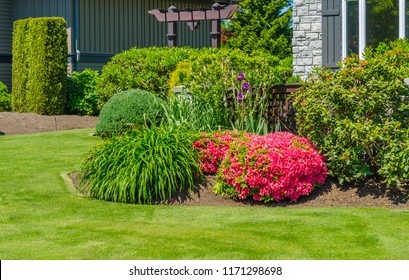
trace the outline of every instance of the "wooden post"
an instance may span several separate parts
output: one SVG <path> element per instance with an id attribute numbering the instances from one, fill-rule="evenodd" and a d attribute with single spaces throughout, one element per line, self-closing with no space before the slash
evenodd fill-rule
<path id="1" fill-rule="evenodd" d="M 212 48 L 220 48 L 221 44 L 221 20 L 219 19 L 213 19 L 215 20 L 211 20 L 211 31 L 210 36 L 211 34 L 211 44 Z M 220 11 L 220 10 L 224 8 L 225 7 L 219 4 L 220 3 L 216 3 L 212 5 L 212 10 Z"/>
<path id="2" fill-rule="evenodd" d="M 177 45 L 176 39 L 177 41 L 177 22 L 171 21 L 173 22 L 168 22 L 168 32 L 167 36 L 168 46 L 170 48 L 178 46 Z M 168 12 L 170 13 L 174 13 L 177 12 L 177 8 L 174 6 L 172 6 L 168 8 Z"/>

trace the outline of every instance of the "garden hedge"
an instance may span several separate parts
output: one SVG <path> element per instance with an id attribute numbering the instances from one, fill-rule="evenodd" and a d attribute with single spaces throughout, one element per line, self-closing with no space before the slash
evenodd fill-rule
<path id="1" fill-rule="evenodd" d="M 102 78 L 98 91 L 100 102 L 99 107 L 102 108 L 103 104 L 107 102 L 114 94 L 128 89 L 137 88 L 151 92 L 157 96 L 165 99 L 168 94 L 168 83 L 172 72 L 176 69 L 176 65 L 180 62 L 187 59 L 193 53 L 198 51 L 189 47 L 177 48 L 166 48 L 152 47 L 150 48 L 133 48 L 116 55 L 103 67 L 101 76 Z"/>
<path id="2" fill-rule="evenodd" d="M 32 18 L 19 20 L 14 23 L 13 44 L 12 50 L 13 54 L 13 110 L 19 112 L 34 112 L 40 114 L 50 115 L 63 113 L 66 101 L 67 52 L 67 41 L 66 22 L 63 18 L 55 17 L 48 18 Z"/>

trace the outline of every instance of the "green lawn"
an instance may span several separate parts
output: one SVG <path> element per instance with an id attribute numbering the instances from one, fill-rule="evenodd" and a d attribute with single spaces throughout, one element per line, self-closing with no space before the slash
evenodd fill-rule
<path id="1" fill-rule="evenodd" d="M 0 137 L 0 259 L 409 259 L 409 211 L 377 209 L 327 208 L 278 208 L 146 206 L 119 204 L 88 199 L 76 196 L 67 188 L 59 173 L 72 170 L 78 166 L 84 153 L 98 142 L 98 138 L 89 136 L 92 130 L 77 130 L 73 131 Z"/>

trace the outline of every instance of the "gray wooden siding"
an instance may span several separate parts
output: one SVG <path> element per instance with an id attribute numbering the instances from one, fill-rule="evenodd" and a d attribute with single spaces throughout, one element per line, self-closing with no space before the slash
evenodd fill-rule
<path id="1" fill-rule="evenodd" d="M 9 63 L 11 58 L 12 31 L 12 0 L 0 0 L 0 81 L 6 85 L 10 91 L 11 87 L 11 63 Z"/>
<path id="2" fill-rule="evenodd" d="M 144 1 L 140 0 L 79 0 L 79 48 L 82 53 L 97 53 L 114 54 L 133 47 L 166 46 L 167 24 L 157 22 L 154 16 L 148 14 L 148 10 L 157 8 L 166 9 L 174 4 L 178 9 L 191 8 L 210 8 L 213 2 L 199 1 L 201 4 L 193 3 L 197 1 L 181 1 L 159 0 Z M 178 32 L 179 36 L 178 41 L 179 46 L 190 45 L 195 47 L 204 46 L 210 46 L 210 28 L 209 24 L 202 24 L 198 30 L 192 32 L 188 29 L 187 25 L 180 23 Z"/>
<path id="3" fill-rule="evenodd" d="M 10 54 L 11 52 L 12 30 L 12 1 L 10 0 L 0 0 L 0 54 Z"/>
<path id="4" fill-rule="evenodd" d="M 40 17 L 57 16 L 65 18 L 67 22 L 68 27 L 71 27 L 73 15 L 73 4 L 72 0 L 13 0 L 13 19 L 15 20 L 22 19 L 30 17 Z"/>
<path id="5" fill-rule="evenodd" d="M 342 38 L 341 15 L 341 0 L 323 0 L 322 5 L 322 16 L 323 32 L 322 36 L 323 44 L 323 66 L 334 69 L 338 69 L 338 63 L 342 58 Z"/>

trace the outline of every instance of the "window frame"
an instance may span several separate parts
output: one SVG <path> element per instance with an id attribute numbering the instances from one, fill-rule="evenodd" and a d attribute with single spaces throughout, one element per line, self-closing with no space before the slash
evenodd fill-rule
<path id="1" fill-rule="evenodd" d="M 366 45 L 366 0 L 358 0 L 359 4 L 359 26 L 358 30 L 359 38 L 359 56 L 362 60 L 364 51 Z M 348 54 L 347 43 L 347 2 L 355 0 L 342 0 L 342 59 L 346 58 Z M 406 18 L 405 14 L 406 8 L 406 0 L 399 0 L 398 4 L 399 6 L 399 38 L 406 38 L 406 31 L 405 27 L 406 23 Z"/>

